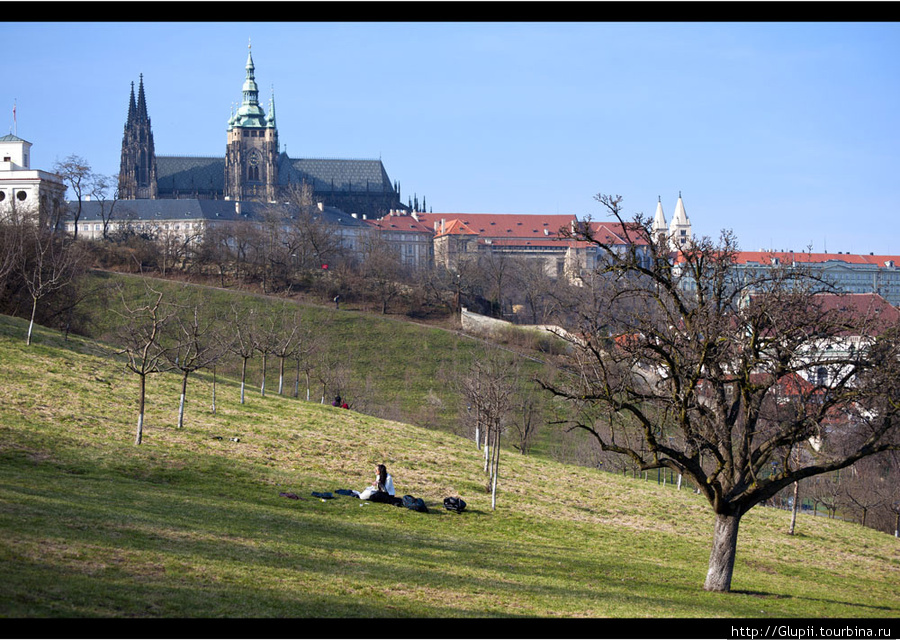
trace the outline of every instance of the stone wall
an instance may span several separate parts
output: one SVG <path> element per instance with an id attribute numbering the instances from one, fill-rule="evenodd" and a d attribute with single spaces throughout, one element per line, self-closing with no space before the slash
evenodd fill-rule
<path id="1" fill-rule="evenodd" d="M 578 339 L 561 327 L 553 325 L 519 325 L 495 318 L 481 315 L 470 311 L 462 306 L 461 313 L 461 325 L 464 332 L 487 337 L 499 337 L 506 330 L 511 328 L 546 332 L 571 342 Z"/>

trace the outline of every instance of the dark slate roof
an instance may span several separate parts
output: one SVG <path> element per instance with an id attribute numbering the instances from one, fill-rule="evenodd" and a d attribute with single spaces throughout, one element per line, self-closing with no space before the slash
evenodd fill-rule
<path id="1" fill-rule="evenodd" d="M 220 157 L 157 156 L 157 182 L 159 190 L 166 193 L 175 192 L 190 193 L 196 190 L 204 192 L 209 191 L 225 192 L 225 159 Z"/>
<path id="2" fill-rule="evenodd" d="M 393 191 L 393 187 L 381 160 L 337 159 L 290 159 L 284 152 L 278 158 L 278 181 L 280 185 L 298 184 L 305 181 L 317 192 L 354 192 L 389 193 Z M 224 193 L 225 159 L 221 157 L 157 156 L 157 182 L 160 193 L 185 193 L 214 191 Z"/>
<path id="3" fill-rule="evenodd" d="M 349 191 L 358 192 L 393 192 L 393 187 L 381 160 L 333 159 L 301 159 L 291 160 L 283 153 L 283 160 L 279 167 L 279 183 L 284 184 L 296 183 L 303 180 L 312 185 L 315 191 L 326 192 L 331 190 L 343 192 Z"/>
<path id="4" fill-rule="evenodd" d="M 218 221 L 249 220 L 256 219 L 266 208 L 274 205 L 257 202 L 240 202 L 241 213 L 237 213 L 236 201 L 192 199 L 138 199 L 136 200 L 120 200 L 115 203 L 113 222 L 132 216 L 139 221 L 203 220 Z M 368 227 L 364 221 L 333 207 L 325 206 L 322 214 L 328 222 L 345 227 Z M 82 206 L 82 216 L 79 223 L 89 223 L 101 220 L 99 201 L 83 201 Z M 289 214 L 291 206 L 283 204 Z M 108 208 L 111 203 L 107 201 L 104 205 Z M 76 202 L 68 203 L 74 207 Z"/>

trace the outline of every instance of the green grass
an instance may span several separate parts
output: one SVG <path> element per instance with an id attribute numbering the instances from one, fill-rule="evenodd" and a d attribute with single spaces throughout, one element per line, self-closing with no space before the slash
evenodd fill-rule
<path id="1" fill-rule="evenodd" d="M 366 412 L 393 418 L 403 418 L 450 431 L 457 429 L 460 404 L 452 382 L 460 372 L 468 371 L 474 358 L 484 351 L 480 341 L 445 329 L 403 321 L 399 317 L 378 315 L 308 304 L 299 304 L 303 325 L 314 329 L 321 346 L 321 359 L 350 372 L 350 378 L 342 393 L 352 405 L 364 407 Z M 104 272 L 91 272 L 88 286 L 99 292 L 85 305 L 90 315 L 89 334 L 98 339 L 111 339 L 119 319 L 113 311 L 121 308 L 121 300 L 114 287 L 121 287 L 125 298 L 132 301 L 146 295 L 145 277 Z M 202 287 L 210 303 L 222 313 L 229 314 L 230 308 L 263 310 L 284 299 L 237 291 Z M 199 287 L 154 278 L 153 286 L 163 292 L 165 301 L 177 302 Z M 250 387 L 260 388 L 262 359 L 257 355 L 249 361 L 247 382 Z M 267 393 L 278 389 L 278 360 L 270 356 L 266 379 Z M 239 376 L 239 360 L 233 357 L 220 364 L 220 370 L 235 377 Z M 289 362 L 286 371 L 286 392 L 294 392 L 295 363 Z M 321 384 L 313 380 L 310 399 L 321 400 Z M 301 396 L 306 396 L 305 381 L 301 379 Z M 424 409 L 430 404 L 435 408 L 430 411 Z"/>
<path id="2" fill-rule="evenodd" d="M 712 532 L 712 514 L 701 498 L 686 490 L 504 452 L 497 509 L 492 511 L 475 445 L 454 435 L 279 396 L 249 393 L 241 406 L 235 381 L 220 382 L 217 414 L 210 413 L 210 378 L 198 376 L 189 387 L 185 428 L 177 430 L 178 379 L 168 373 L 150 378 L 144 444 L 135 446 L 137 381 L 98 344 L 38 328 L 33 346 L 24 346 L 25 322 L 0 316 L 0 559 L 0 616 L 54 618 L 470 617 L 773 618 L 900 618 L 900 558 L 896 538 L 849 523 L 800 515 L 796 536 L 787 535 L 790 513 L 758 507 L 743 519 L 732 594 L 715 594 L 702 591 Z M 377 462 L 386 462 L 400 493 L 425 498 L 428 514 L 343 497 L 322 502 L 310 492 L 365 487 Z M 467 512 L 455 515 L 441 508 L 442 498 L 457 493 L 470 504 Z M 278 495 L 294 492 L 299 501 Z"/>

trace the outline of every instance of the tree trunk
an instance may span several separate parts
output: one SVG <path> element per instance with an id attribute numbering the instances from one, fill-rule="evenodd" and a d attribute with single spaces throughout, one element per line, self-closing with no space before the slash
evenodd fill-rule
<path id="1" fill-rule="evenodd" d="M 260 392 L 261 392 L 261 396 L 265 396 L 266 381 L 267 367 L 267 354 L 264 353 L 263 356 L 262 381 Z"/>
<path id="2" fill-rule="evenodd" d="M 240 395 L 240 404 L 244 405 L 245 401 L 245 386 L 246 374 L 247 360 L 248 359 L 244 358 L 242 364 L 241 378 Z"/>
<path id="3" fill-rule="evenodd" d="M 33 297 L 33 304 L 30 321 L 27 333 L 26 342 L 26 346 L 30 346 L 35 318 L 36 314 L 36 308 L 38 299 L 35 297 Z"/>
<path id="4" fill-rule="evenodd" d="M 139 412 L 136 436 L 135 444 L 140 445 L 142 441 L 142 436 L 145 405 L 145 385 L 146 377 L 141 374 L 140 379 L 139 408 Z"/>
<path id="5" fill-rule="evenodd" d="M 710 556 L 708 572 L 704 586 L 706 591 L 726 592 L 730 591 L 736 553 L 738 532 L 741 515 L 716 514 L 716 518 L 712 551 Z"/>
<path id="6" fill-rule="evenodd" d="M 798 511 L 799 507 L 799 482 L 795 482 L 794 485 L 793 500 L 792 511 L 792 515 L 789 534 L 794 535 L 797 516 Z"/>
<path id="7" fill-rule="evenodd" d="M 491 497 L 492 495 L 491 504 L 491 509 L 495 511 L 496 505 L 497 478 L 496 473 L 492 475 L 491 486 Z"/>
<path id="8" fill-rule="evenodd" d="M 188 376 L 186 371 L 182 379 L 181 393 L 180 398 L 178 418 L 178 423 L 177 427 L 180 429 L 183 428 L 186 391 Z"/>

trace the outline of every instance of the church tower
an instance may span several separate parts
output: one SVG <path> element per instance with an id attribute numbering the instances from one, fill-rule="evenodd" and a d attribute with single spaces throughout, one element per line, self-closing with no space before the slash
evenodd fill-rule
<path id="1" fill-rule="evenodd" d="M 225 199 L 272 202 L 276 200 L 278 143 L 274 111 L 274 94 L 271 100 L 268 117 L 259 104 L 258 89 L 255 79 L 255 69 L 248 44 L 248 53 L 242 103 L 237 113 L 233 113 L 228 123 L 225 165 Z"/>
<path id="2" fill-rule="evenodd" d="M 135 99 L 134 86 L 132 81 L 128 114 L 124 130 L 120 163 L 119 184 L 119 199 L 156 199 L 158 194 L 156 158 L 150 120 L 147 110 L 142 74 L 141 73 L 137 102 Z"/>
<path id="3" fill-rule="evenodd" d="M 651 229 L 651 233 L 655 242 L 662 246 L 668 246 L 668 229 L 660 198 L 658 198 L 658 202 Z"/>
<path id="4" fill-rule="evenodd" d="M 679 196 L 677 201 L 674 215 L 670 225 L 669 235 L 671 246 L 673 251 L 678 251 L 692 240 L 692 230 L 690 222 L 686 214 L 681 194 L 679 191 Z"/>

